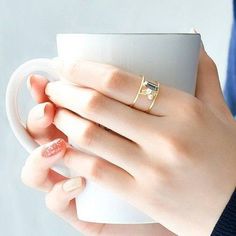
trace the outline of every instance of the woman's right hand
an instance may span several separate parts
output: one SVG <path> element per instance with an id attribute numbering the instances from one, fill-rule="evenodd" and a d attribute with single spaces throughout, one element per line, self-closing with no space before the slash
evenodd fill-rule
<path id="1" fill-rule="evenodd" d="M 175 235 L 159 224 L 122 225 L 100 224 L 81 221 L 77 218 L 75 202 L 75 198 L 83 191 L 86 182 L 84 178 L 80 176 L 69 179 L 57 173 L 50 168 L 62 159 L 65 163 L 69 160 L 73 158 L 78 166 L 78 170 L 82 170 L 85 174 L 92 173 L 93 164 L 96 160 L 96 157 L 82 152 L 67 145 L 67 137 L 53 125 L 53 121 L 56 108 L 45 94 L 44 91 L 48 81 L 46 78 L 34 75 L 28 79 L 28 84 L 31 94 L 38 104 L 30 111 L 27 122 L 27 129 L 30 135 L 41 145 L 31 153 L 22 169 L 22 181 L 28 186 L 46 192 L 45 203 L 50 210 L 70 224 L 76 229 L 86 235 L 102 236 L 109 235 L 121 235 L 152 236 L 156 235 L 167 236 Z"/>

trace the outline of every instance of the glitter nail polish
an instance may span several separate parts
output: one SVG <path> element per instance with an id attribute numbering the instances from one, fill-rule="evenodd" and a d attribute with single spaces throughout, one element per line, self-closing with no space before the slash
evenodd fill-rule
<path id="1" fill-rule="evenodd" d="M 64 148 L 66 147 L 66 144 L 64 140 L 62 139 L 57 139 L 53 141 L 52 142 L 45 146 L 45 148 L 42 152 L 42 156 L 46 158 L 54 156 L 58 153 Z"/>

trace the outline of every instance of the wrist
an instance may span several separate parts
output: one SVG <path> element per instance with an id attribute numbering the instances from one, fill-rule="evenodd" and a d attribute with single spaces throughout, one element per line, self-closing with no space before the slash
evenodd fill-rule
<path id="1" fill-rule="evenodd" d="M 236 188 L 233 193 L 230 198 L 230 199 L 222 213 L 219 218 L 211 234 L 211 236 L 224 235 L 236 235 Z"/>
<path id="2" fill-rule="evenodd" d="M 201 234 L 194 234 L 194 236 L 197 235 L 208 236 L 212 235 L 213 232 L 216 226 L 220 220 L 228 206 L 229 203 L 231 199 L 235 195 L 235 187 L 230 187 L 223 190 L 222 188 L 220 192 L 214 196 L 216 197 L 210 198 L 208 199 L 213 199 L 209 203 L 209 208 L 206 208 L 204 212 L 204 216 L 202 218 L 202 224 L 205 225 L 205 230 L 203 226 L 202 229 Z M 199 228 L 201 228 L 201 225 L 199 225 Z M 223 236 L 222 234 L 219 235 Z"/>
<path id="3" fill-rule="evenodd" d="M 200 207 L 199 203 L 196 211 L 189 212 L 189 218 L 186 222 L 182 222 L 182 226 L 176 231 L 172 230 L 178 234 L 176 235 L 187 236 L 200 236 L 198 235 L 205 236 L 222 236 L 225 234 L 212 234 L 215 229 L 217 224 L 221 221 L 221 217 L 225 214 L 225 212 L 229 207 L 228 205 L 233 197 L 236 204 L 236 193 L 235 188 L 228 188 L 227 192 L 222 190 L 218 192 L 220 194 L 215 194 L 215 196 L 209 196 L 211 191 L 209 191 L 209 195 L 205 198 Z M 220 223 L 219 226 L 220 228 Z"/>

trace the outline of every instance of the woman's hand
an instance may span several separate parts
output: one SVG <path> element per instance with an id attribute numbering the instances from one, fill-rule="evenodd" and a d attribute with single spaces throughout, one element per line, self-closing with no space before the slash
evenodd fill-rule
<path id="1" fill-rule="evenodd" d="M 70 179 L 64 177 L 50 169 L 54 165 L 60 160 L 71 160 L 73 155 L 76 157 L 76 161 L 79 161 L 80 171 L 82 168 L 84 172 L 91 173 L 93 167 L 97 160 L 95 157 L 73 149 L 66 144 L 64 140 L 68 138 L 52 124 L 55 112 L 55 107 L 48 99 L 44 92 L 46 86 L 48 82 L 46 79 L 40 76 L 31 76 L 28 81 L 28 86 L 34 99 L 39 103 L 31 111 L 28 117 L 27 126 L 29 132 L 41 146 L 32 153 L 27 160 L 22 170 L 22 181 L 27 185 L 38 190 L 46 192 L 46 196 L 45 198 L 46 204 L 50 210 L 70 224 L 85 235 L 94 236 L 100 235 L 102 236 L 121 235 L 128 236 L 132 235 L 141 236 L 154 236 L 158 235 L 165 236 L 173 236 L 175 235 L 159 224 L 122 225 L 100 224 L 85 222 L 78 220 L 76 212 L 75 202 L 74 198 L 83 191 L 85 184 L 85 180 L 81 177 Z"/>
<path id="2" fill-rule="evenodd" d="M 80 160 L 80 166 L 84 168 L 84 171 L 89 171 L 89 164 L 94 157 L 85 154 L 72 148 L 67 146 L 66 142 L 62 139 L 57 139 L 49 143 L 41 146 L 33 151 L 27 160 L 22 170 L 22 180 L 27 185 L 38 190 L 47 192 L 45 200 L 47 207 L 52 211 L 85 235 L 100 235 L 104 236 L 119 235 L 129 236 L 131 235 L 144 236 L 148 235 L 152 236 L 161 235 L 170 236 L 174 235 L 158 224 L 130 225 L 114 225 L 91 223 L 78 220 L 76 213 L 76 207 L 74 198 L 80 194 L 84 187 L 86 181 L 81 177 L 67 179 L 53 171 L 50 168 L 54 165 L 61 159 L 70 159 L 73 155 Z"/>
<path id="3" fill-rule="evenodd" d="M 139 99 L 135 109 L 128 106 L 133 100 L 138 90 L 141 80 L 138 76 L 121 70 L 113 66 L 90 62 L 82 61 L 62 69 L 66 82 L 61 81 L 49 83 L 46 87 L 46 93 L 52 102 L 61 107 L 56 110 L 53 124 L 67 136 L 85 150 L 93 153 L 102 158 L 93 158 L 87 171 L 81 163 L 81 156 L 74 155 L 67 159 L 66 164 L 69 168 L 75 169 L 78 174 L 99 184 L 116 193 L 178 235 L 210 235 L 217 221 L 235 188 L 236 176 L 235 168 L 236 164 L 236 124 L 224 101 L 220 87 L 216 68 L 214 64 L 202 48 L 200 59 L 196 93 L 196 97 L 182 91 L 161 84 L 160 93 L 150 115 L 142 111 L 148 108 L 149 101 L 144 98 Z M 96 125 L 98 123 L 114 132 L 106 130 Z"/>

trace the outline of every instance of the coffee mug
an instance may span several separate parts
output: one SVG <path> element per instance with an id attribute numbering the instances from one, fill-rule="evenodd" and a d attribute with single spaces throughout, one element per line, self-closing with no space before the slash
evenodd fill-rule
<path id="1" fill-rule="evenodd" d="M 57 34 L 57 44 L 58 56 L 53 59 L 49 59 L 43 58 L 30 60 L 22 65 L 12 74 L 7 88 L 6 99 L 6 106 L 8 118 L 12 129 L 16 137 L 26 150 L 30 152 L 38 146 L 38 145 L 27 132 L 24 124 L 19 114 L 20 105 L 18 101 L 18 94 L 27 75 L 37 72 L 43 72 L 47 74 L 51 80 L 58 80 L 63 78 L 60 72 L 60 63 L 72 63 L 76 60 L 88 60 L 111 64 L 129 72 L 144 75 L 147 80 L 157 80 L 161 83 L 171 86 L 194 95 L 196 80 L 196 74 L 201 39 L 200 34 L 184 33 L 110 33 L 108 34 Z M 85 221 L 101 223 L 122 224 L 131 224 L 154 223 L 155 221 L 116 195 L 91 181 L 87 181 L 85 189 L 76 200 L 78 218 Z M 66 176 L 74 176 L 60 163 L 52 169 Z M 80 150 L 79 145 L 71 144 Z"/>

